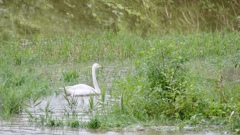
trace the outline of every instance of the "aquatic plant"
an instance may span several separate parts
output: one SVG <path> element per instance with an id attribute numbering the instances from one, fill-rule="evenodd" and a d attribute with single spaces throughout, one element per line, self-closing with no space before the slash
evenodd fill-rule
<path id="1" fill-rule="evenodd" d="M 63 95 L 65 100 L 67 101 L 67 105 L 64 106 L 64 111 L 65 115 L 69 117 L 69 116 L 76 117 L 77 117 L 78 112 L 77 111 L 78 101 L 77 97 L 73 95 L 74 96 L 68 96 L 65 89 L 64 90 L 64 95 Z"/>
<path id="2" fill-rule="evenodd" d="M 96 129 L 100 127 L 101 125 L 101 123 L 97 117 L 92 117 L 94 118 L 91 118 L 89 122 L 87 124 L 88 128 Z"/>
<path id="3" fill-rule="evenodd" d="M 74 71 L 66 71 L 61 74 L 63 74 L 62 79 L 67 82 L 71 82 L 75 80 L 79 77 L 79 74 L 77 70 L 72 70 Z"/>
<path id="4" fill-rule="evenodd" d="M 76 119 L 67 119 L 67 126 L 74 128 L 76 128 L 80 126 L 80 124 L 79 120 L 75 118 Z"/>

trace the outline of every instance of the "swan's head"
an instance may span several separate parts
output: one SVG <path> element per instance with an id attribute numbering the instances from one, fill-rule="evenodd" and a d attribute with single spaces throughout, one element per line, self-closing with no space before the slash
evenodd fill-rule
<path id="1" fill-rule="evenodd" d="M 97 69 L 95 68 L 101 68 L 102 66 L 97 63 L 95 63 L 94 65 L 93 63 L 93 68 Z"/>

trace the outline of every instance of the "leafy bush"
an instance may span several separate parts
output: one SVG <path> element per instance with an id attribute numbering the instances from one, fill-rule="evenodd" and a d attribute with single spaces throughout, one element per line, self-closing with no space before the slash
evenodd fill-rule
<path id="1" fill-rule="evenodd" d="M 135 72 L 131 74 L 125 78 L 117 82 L 115 87 L 119 88 L 123 86 L 121 93 L 123 96 L 123 102 L 125 113 L 134 114 L 134 116 L 140 119 L 151 118 L 158 118 L 163 115 L 172 118 L 178 118 L 183 119 L 192 117 L 190 112 L 195 108 L 191 108 L 196 100 L 193 94 L 189 97 L 190 83 L 187 79 L 187 68 L 182 64 L 188 59 L 179 54 L 175 54 L 174 48 L 168 47 L 162 47 L 160 43 L 158 48 L 153 48 L 146 52 L 141 52 L 140 56 L 143 56 L 143 58 L 135 62 Z"/>

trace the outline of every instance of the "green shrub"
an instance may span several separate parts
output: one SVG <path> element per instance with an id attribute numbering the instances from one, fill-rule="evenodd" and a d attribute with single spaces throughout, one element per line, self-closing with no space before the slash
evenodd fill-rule
<path id="1" fill-rule="evenodd" d="M 88 127 L 94 129 L 96 129 L 100 127 L 101 126 L 101 122 L 100 121 L 97 117 L 92 117 L 94 118 L 91 118 L 89 122 L 87 124 Z"/>
<path id="2" fill-rule="evenodd" d="M 131 74 L 125 78 L 117 82 L 116 86 L 119 90 L 120 86 L 122 90 L 121 92 L 124 97 L 123 102 L 125 113 L 134 114 L 134 116 L 140 119 L 153 118 L 158 118 L 163 115 L 172 118 L 180 118 L 182 119 L 191 117 L 187 114 L 192 110 L 186 111 L 189 106 L 193 104 L 194 97 L 188 97 L 188 92 L 190 84 L 186 79 L 187 75 L 187 68 L 183 64 L 187 59 L 179 54 L 175 54 L 174 48 L 168 47 L 163 47 L 160 43 L 158 48 L 153 48 L 145 52 L 141 52 L 142 59 L 135 61 L 135 72 Z"/>

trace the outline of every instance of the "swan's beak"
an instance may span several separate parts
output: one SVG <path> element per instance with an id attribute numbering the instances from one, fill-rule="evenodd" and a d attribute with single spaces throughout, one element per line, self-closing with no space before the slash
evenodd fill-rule
<path id="1" fill-rule="evenodd" d="M 100 66 L 99 64 L 98 68 L 102 68 L 101 64 Z"/>

